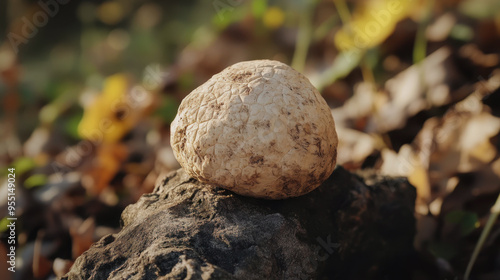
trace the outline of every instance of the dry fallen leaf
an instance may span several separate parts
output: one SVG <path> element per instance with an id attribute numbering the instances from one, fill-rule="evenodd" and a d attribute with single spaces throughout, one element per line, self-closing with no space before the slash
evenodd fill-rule
<path id="1" fill-rule="evenodd" d="M 379 113 L 375 117 L 375 123 L 378 129 L 383 132 L 403 127 L 408 117 L 412 116 L 425 109 L 432 107 L 443 106 L 463 96 L 461 91 L 454 92 L 450 85 L 462 78 L 451 56 L 452 52 L 449 48 L 444 47 L 427 56 L 421 63 L 412 66 L 387 81 L 385 87 L 389 94 L 389 100 L 385 105 L 380 107 Z"/>
<path id="2" fill-rule="evenodd" d="M 381 173 L 393 176 L 405 176 L 417 188 L 417 199 L 416 212 L 422 215 L 432 214 L 438 216 L 444 210 L 446 213 L 450 209 L 461 209 L 466 201 L 473 199 L 479 195 L 498 191 L 498 176 L 493 174 L 497 164 L 492 162 L 498 154 L 497 148 L 491 143 L 491 138 L 500 134 L 500 119 L 491 115 L 488 108 L 481 101 L 482 97 L 488 94 L 479 84 L 475 86 L 479 89 L 465 99 L 452 106 L 444 116 L 431 118 L 426 121 L 411 145 L 403 145 L 398 153 L 388 149 L 382 150 L 382 160 Z M 455 188 L 460 181 L 454 176 L 462 173 L 476 174 L 478 179 L 474 180 L 465 191 L 461 189 L 457 192 Z M 452 198 L 444 197 L 449 195 L 453 193 Z M 490 82 L 496 78 L 492 77 Z"/>
<path id="3" fill-rule="evenodd" d="M 70 234 L 72 238 L 72 253 L 73 259 L 75 259 L 88 249 L 93 244 L 94 240 L 95 226 L 95 222 L 93 218 L 89 218 L 79 224 L 75 224 L 70 226 Z"/>
<path id="4" fill-rule="evenodd" d="M 380 171 L 383 174 L 389 176 L 400 176 L 407 177 L 409 181 L 417 190 L 417 204 L 416 211 L 423 205 L 426 205 L 420 209 L 425 209 L 419 213 L 422 214 L 427 214 L 427 205 L 430 201 L 431 193 L 429 179 L 427 171 L 423 164 L 420 160 L 418 156 L 410 145 L 404 145 L 400 148 L 399 153 L 394 152 L 393 150 L 387 149 L 382 150 L 382 158 L 383 162 Z"/>
<path id="5" fill-rule="evenodd" d="M 33 277 L 41 279 L 47 277 L 50 272 L 52 267 L 52 262 L 45 255 L 46 252 L 42 252 L 42 244 L 45 234 L 43 230 L 39 230 L 34 247 L 33 257 L 33 261 L 32 265 L 33 267 Z"/>
<path id="6" fill-rule="evenodd" d="M 458 169 L 461 172 L 469 172 L 477 169 L 492 161 L 497 153 L 496 148 L 489 142 L 490 138 L 498 134 L 500 130 L 500 118 L 495 117 L 488 113 L 484 112 L 469 119 L 462 129 L 462 133 L 458 143 L 457 147 L 461 152 L 460 163 Z"/>
<path id="7" fill-rule="evenodd" d="M 2 272 L 3 270 L 3 277 L 2 279 L 6 280 L 10 280 L 12 279 L 11 275 L 13 275 L 12 273 L 8 273 L 8 269 L 10 266 L 11 265 L 7 262 L 9 261 L 7 254 L 10 252 L 7 252 L 7 248 L 5 247 L 3 243 L 0 243 L 0 268 Z"/>
<path id="8" fill-rule="evenodd" d="M 375 136 L 371 135 L 355 130 L 347 128 L 337 127 L 337 132 L 339 136 L 339 146 L 338 150 L 337 161 L 339 165 L 343 165 L 347 164 L 354 165 L 359 167 L 367 157 L 376 151 L 380 149 L 381 143 L 382 141 Z"/>
<path id="9" fill-rule="evenodd" d="M 114 144 L 104 144 L 98 147 L 96 155 L 89 164 L 82 178 L 82 184 L 90 194 L 99 194 L 105 189 L 118 171 L 119 171 L 122 164 L 129 154 L 127 146 L 119 143 Z"/>

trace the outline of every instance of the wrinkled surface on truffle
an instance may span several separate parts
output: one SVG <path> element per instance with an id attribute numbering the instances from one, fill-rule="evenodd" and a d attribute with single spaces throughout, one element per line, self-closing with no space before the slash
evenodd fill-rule
<path id="1" fill-rule="evenodd" d="M 171 142 L 176 158 L 190 175 L 202 182 L 218 185 L 242 195 L 272 199 L 279 199 L 298 196 L 309 192 L 321 184 L 332 172 L 335 167 L 336 158 L 337 138 L 334 121 L 328 106 L 318 91 L 310 83 L 306 77 L 285 64 L 269 60 L 258 60 L 238 63 L 225 69 L 189 94 L 182 102 L 176 117 L 171 126 Z"/>

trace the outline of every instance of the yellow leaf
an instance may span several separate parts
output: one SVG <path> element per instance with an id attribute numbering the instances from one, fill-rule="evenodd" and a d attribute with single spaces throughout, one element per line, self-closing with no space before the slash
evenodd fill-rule
<path id="1" fill-rule="evenodd" d="M 420 164 L 417 164 L 409 175 L 408 177 L 408 181 L 416 188 L 417 192 L 417 196 L 425 200 L 429 199 L 431 192 L 428 175 L 427 170 L 423 168 Z"/>
<path id="2" fill-rule="evenodd" d="M 408 16 L 412 9 L 418 1 L 382 0 L 373 0 L 359 3 L 361 3 L 354 12 L 350 22 L 344 25 L 342 29 L 337 32 L 335 36 L 335 43 L 338 49 L 345 51 L 353 49 L 367 49 L 377 45 L 384 41 L 394 30 L 397 23 Z"/>
<path id="3" fill-rule="evenodd" d="M 139 87 L 132 88 L 132 83 L 126 74 L 117 74 L 107 78 L 104 84 L 104 88 L 102 92 L 90 105 L 86 106 L 82 119 L 78 127 L 78 132 L 81 137 L 92 141 L 98 144 L 105 143 L 114 143 L 120 140 L 140 119 L 143 115 L 152 105 L 152 95 L 143 88 Z"/>
<path id="4" fill-rule="evenodd" d="M 492 161 L 495 157 L 497 153 L 495 146 L 491 144 L 488 140 L 476 146 L 470 151 L 469 156 L 483 163 L 488 163 Z"/>
<path id="5" fill-rule="evenodd" d="M 265 13 L 263 18 L 263 22 L 265 26 L 271 29 L 275 29 L 280 27 L 283 24 L 284 20 L 284 14 L 282 10 L 280 8 L 276 7 L 269 7 L 271 8 L 267 9 Z"/>

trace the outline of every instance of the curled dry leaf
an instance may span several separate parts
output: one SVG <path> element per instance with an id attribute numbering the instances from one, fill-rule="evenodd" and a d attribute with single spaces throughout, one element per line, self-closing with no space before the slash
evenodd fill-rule
<path id="1" fill-rule="evenodd" d="M 95 226 L 95 222 L 93 218 L 89 218 L 79 224 L 75 224 L 70 227 L 70 234 L 72 238 L 72 251 L 73 259 L 75 259 L 88 249 L 93 244 L 94 240 Z"/>
<path id="2" fill-rule="evenodd" d="M 382 158 L 383 162 L 381 172 L 388 175 L 398 176 L 407 176 L 412 184 L 417 188 L 418 197 L 424 204 L 417 203 L 417 212 L 423 214 L 427 213 L 426 205 L 445 193 L 449 193 L 454 190 L 449 188 L 449 179 L 460 173 L 483 172 L 496 166 L 492 163 L 498 153 L 497 148 L 490 142 L 491 138 L 497 136 L 500 131 L 500 119 L 491 115 L 488 108 L 481 101 L 482 97 L 488 94 L 484 87 L 476 83 L 477 90 L 472 94 L 452 107 L 442 118 L 436 117 L 427 120 L 411 145 L 403 145 L 398 154 L 388 149 L 382 151 Z M 483 182 L 484 188 L 476 184 L 470 187 L 472 192 L 481 193 L 487 192 L 498 187 Z M 465 201 L 456 197 L 453 199 L 459 202 L 458 209 Z M 484 178 L 492 178 L 490 171 L 483 174 Z M 470 199 L 471 191 L 466 193 L 463 199 Z M 440 213 L 435 204 L 433 212 Z M 493 77 L 487 82 L 492 82 L 497 78 Z M 419 212 L 419 204 L 423 210 Z M 444 205 L 448 204 L 446 199 Z"/>
<path id="3" fill-rule="evenodd" d="M 119 171 L 122 164 L 129 154 L 128 147 L 122 144 L 116 144 L 112 145 L 104 144 L 98 147 L 97 150 L 96 157 L 86 164 L 84 175 L 82 177 L 82 184 L 90 194 L 97 194 L 101 193 L 103 189 L 107 187 L 109 183 L 118 171 Z"/>
<path id="4" fill-rule="evenodd" d="M 352 164 L 356 166 L 360 166 L 366 158 L 377 150 L 381 149 L 381 139 L 373 135 L 368 134 L 355 130 L 341 127 L 337 127 L 337 132 L 339 137 L 339 141 L 338 156 L 337 161 L 339 165 Z"/>
<path id="5" fill-rule="evenodd" d="M 418 200 L 416 209 L 418 213 L 418 207 L 430 199 L 430 186 L 426 168 L 425 168 L 412 147 L 409 145 L 403 145 L 400 149 L 398 153 L 390 149 L 383 149 L 381 153 L 383 162 L 380 171 L 383 174 L 389 176 L 400 176 L 407 177 L 411 184 L 416 187 Z M 426 206 L 423 212 L 427 211 Z"/>
<path id="6" fill-rule="evenodd" d="M 378 130 L 384 132 L 403 127 L 408 117 L 412 116 L 425 109 L 435 106 L 442 106 L 463 97 L 461 90 L 451 88 L 451 84 L 463 78 L 458 71 L 449 48 L 444 47 L 439 49 L 427 57 L 420 63 L 410 67 L 386 82 L 386 89 L 389 95 L 389 99 L 387 103 L 380 108 L 379 112 L 375 117 L 375 123 Z"/>
<path id="7" fill-rule="evenodd" d="M 386 103 L 387 101 L 386 95 L 376 90 L 375 86 L 372 83 L 364 82 L 355 85 L 353 96 L 345 102 L 343 106 L 331 110 L 335 120 L 337 127 L 351 127 L 353 126 L 360 130 L 368 129 L 364 126 L 357 125 L 359 121 L 365 118 L 369 118 L 378 111 L 378 106 Z M 372 129 L 370 126 L 368 130 Z"/>

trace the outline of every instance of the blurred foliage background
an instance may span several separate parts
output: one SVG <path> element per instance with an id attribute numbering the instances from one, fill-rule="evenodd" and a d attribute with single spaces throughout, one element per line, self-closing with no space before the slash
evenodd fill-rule
<path id="1" fill-rule="evenodd" d="M 179 167 L 169 145 L 169 126 L 183 97 L 214 74 L 236 62 L 255 59 L 274 59 L 287 63 L 306 75 L 321 92 L 332 109 L 340 140 L 338 164 L 352 171 L 371 167 L 388 176 L 406 176 L 417 189 L 417 235 L 408 270 L 414 279 L 461 279 L 471 272 L 474 279 L 500 279 L 500 226 L 496 220 L 499 212 L 500 170 L 499 147 L 500 115 L 500 2 L 493 0 L 335 0 L 295 1 L 269 0 L 159 1 L 136 0 L 80 1 L 56 0 L 7 0 L 0 2 L 0 144 L 0 172 L 4 178 L 8 167 L 16 168 L 16 199 L 18 272 L 4 279 L 51 279 L 64 274 L 75 259 L 102 236 L 119 230 L 119 215 L 124 208 L 152 189 L 159 175 Z M 7 180 L 0 188 L 0 220 L 2 234 L 0 271 L 6 270 Z"/>

